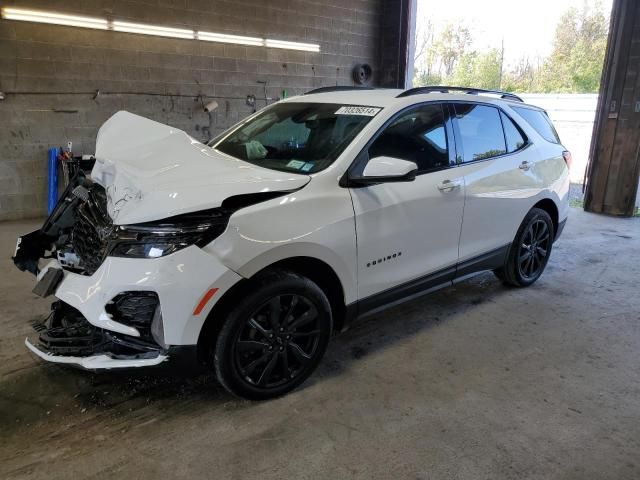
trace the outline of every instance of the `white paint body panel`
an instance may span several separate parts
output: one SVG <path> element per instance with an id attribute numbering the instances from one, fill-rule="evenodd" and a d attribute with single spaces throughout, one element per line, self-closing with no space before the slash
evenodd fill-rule
<path id="1" fill-rule="evenodd" d="M 413 182 L 385 183 L 363 188 L 351 189 L 356 218 L 358 245 L 358 288 L 359 298 L 365 298 L 395 286 L 447 267 L 455 265 L 458 259 L 458 241 L 463 218 L 464 202 L 464 190 L 462 186 L 447 192 L 440 191 L 437 186 L 446 180 L 463 182 L 457 175 L 456 168 L 417 176 Z"/>
<path id="2" fill-rule="evenodd" d="M 214 305 L 238 282 L 279 261 L 294 257 L 310 257 L 326 263 L 340 279 L 346 305 L 508 244 L 528 210 L 541 199 L 551 199 L 558 208 L 560 222 L 567 218 L 569 175 L 561 155 L 562 147 L 545 141 L 509 107 L 509 102 L 481 98 L 506 110 L 519 123 L 533 144 L 514 154 L 420 175 L 413 182 L 387 183 L 358 188 L 344 188 L 338 184 L 356 156 L 384 123 L 405 107 L 428 101 L 472 101 L 469 95 L 431 94 L 397 98 L 398 90 L 326 93 L 290 98 L 285 102 L 321 102 L 374 106 L 382 108 L 329 168 L 309 176 L 265 169 L 224 155 L 175 129 L 122 111 L 114 116 L 99 131 L 96 153 L 97 161 L 92 176 L 108 190 L 110 212 L 116 224 L 139 223 L 219 206 L 226 198 L 237 194 L 277 191 L 289 193 L 234 212 L 224 233 L 203 248 L 192 246 L 165 257 L 150 259 L 107 258 L 91 277 L 67 272 L 55 295 L 79 310 L 95 326 L 136 336 L 135 329 L 115 322 L 106 315 L 105 305 L 120 292 L 134 290 L 154 291 L 159 295 L 165 340 L 168 345 L 196 345 L 203 325 Z M 90 365 L 108 363 L 111 369 L 119 365 L 103 358 L 72 359 L 54 361 Z M 192 315 L 196 306 L 211 287 L 219 290 L 199 315 Z M 449 179 L 458 185 L 450 191 L 442 191 L 437 186 Z M 524 159 L 532 163 L 528 172 L 517 168 Z M 36 348 L 29 348 L 42 358 L 52 360 Z M 378 266 L 378 259 L 393 257 Z"/>
<path id="3" fill-rule="evenodd" d="M 206 308 L 198 315 L 193 315 L 194 310 L 205 293 L 211 288 L 219 288 L 215 298 L 220 297 L 234 284 L 242 278 L 226 267 L 213 255 L 205 252 L 195 246 L 191 246 L 165 257 L 150 259 L 132 259 L 109 257 L 92 276 L 87 276 L 65 271 L 64 278 L 55 293 L 56 297 L 79 310 L 92 325 L 117 332 L 135 336 L 139 335 L 136 329 L 113 321 L 105 311 L 106 304 L 123 291 L 152 291 L 158 294 L 162 314 L 165 342 L 169 345 L 191 345 L 196 343 L 203 324 L 214 302 L 209 302 Z"/>
<path id="4" fill-rule="evenodd" d="M 417 169 L 416 163 L 389 157 L 377 157 L 370 160 L 365 167 L 363 174 L 366 177 L 373 177 L 390 176 L 401 177 Z"/>
<path id="5" fill-rule="evenodd" d="M 219 257 L 224 264 L 244 277 L 250 277 L 264 268 L 278 261 L 294 257 L 311 257 L 322 261 L 331 267 L 342 283 L 346 304 L 357 300 L 356 246 L 355 225 L 351 200 L 348 189 L 329 187 L 330 183 L 337 187 L 337 178 L 328 176 L 316 176 L 306 187 L 298 191 L 244 209 L 232 215 L 227 231 L 203 249 Z"/>
<path id="6" fill-rule="evenodd" d="M 569 177 L 568 172 L 560 151 L 556 158 L 540 159 L 541 152 L 534 144 L 520 151 L 510 155 L 458 167 L 465 176 L 465 203 L 464 220 L 460 240 L 460 262 L 467 260 L 512 242 L 522 219 L 537 202 L 549 197 L 558 205 L 568 202 Z M 529 169 L 525 171 L 519 168 L 523 161 L 528 162 Z"/>

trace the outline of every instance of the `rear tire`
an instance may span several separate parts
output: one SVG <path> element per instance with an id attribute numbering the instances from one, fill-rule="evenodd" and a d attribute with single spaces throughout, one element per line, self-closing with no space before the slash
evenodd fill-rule
<path id="1" fill-rule="evenodd" d="M 510 249 L 503 267 L 494 271 L 495 276 L 506 284 L 517 287 L 525 287 L 534 283 L 542 274 L 550 257 L 555 233 L 552 219 L 546 211 L 534 207 L 526 216 L 518 230 Z"/>
<path id="2" fill-rule="evenodd" d="M 253 400 L 262 400 L 277 397 L 289 392 L 305 381 L 313 372 L 325 353 L 332 330 L 332 316 L 329 302 L 323 291 L 310 280 L 292 272 L 278 271 L 266 274 L 255 280 L 255 288 L 243 298 L 241 302 L 229 312 L 217 338 L 214 353 L 214 367 L 218 379 L 227 390 L 238 397 Z"/>

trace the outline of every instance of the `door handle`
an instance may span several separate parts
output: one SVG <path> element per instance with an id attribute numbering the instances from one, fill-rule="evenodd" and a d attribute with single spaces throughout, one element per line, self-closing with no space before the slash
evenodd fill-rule
<path id="1" fill-rule="evenodd" d="M 529 165 L 528 161 L 524 160 L 519 166 L 519 169 L 526 171 L 527 171 L 530 169 L 530 165 Z"/>
<path id="2" fill-rule="evenodd" d="M 458 188 L 462 185 L 462 181 L 458 180 L 445 180 L 440 184 L 438 185 L 438 189 L 442 192 L 450 192 Z"/>

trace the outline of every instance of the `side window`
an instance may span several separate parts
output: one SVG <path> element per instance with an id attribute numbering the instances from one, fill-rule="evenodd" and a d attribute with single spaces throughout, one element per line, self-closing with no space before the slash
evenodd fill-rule
<path id="1" fill-rule="evenodd" d="M 467 162 L 494 157 L 506 153 L 505 139 L 498 109 L 494 107 L 484 105 L 466 104 L 455 104 L 456 116 L 461 138 L 464 155 L 464 162 Z"/>
<path id="2" fill-rule="evenodd" d="M 544 111 L 523 107 L 511 107 L 520 115 L 546 140 L 553 143 L 560 143 L 559 137 L 550 119 Z"/>
<path id="3" fill-rule="evenodd" d="M 510 153 L 515 151 L 519 149 L 525 145 L 526 141 L 525 137 L 511 119 L 502 112 L 499 113 L 501 117 L 504 130 L 505 137 L 507 145 L 507 151 Z"/>
<path id="4" fill-rule="evenodd" d="M 449 166 L 448 141 L 445 126 L 445 119 L 442 104 L 426 104 L 409 110 L 401 114 L 389 125 L 383 131 L 369 147 L 369 158 L 381 156 L 387 156 L 415 162 L 419 172 L 425 172 Z"/>

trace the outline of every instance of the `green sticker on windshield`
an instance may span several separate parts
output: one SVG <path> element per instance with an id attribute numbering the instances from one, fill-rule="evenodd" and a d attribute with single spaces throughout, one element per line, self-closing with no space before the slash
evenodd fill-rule
<path id="1" fill-rule="evenodd" d="M 289 168 L 300 169 L 305 163 L 304 161 L 298 160 L 290 160 L 287 164 L 286 166 Z"/>

